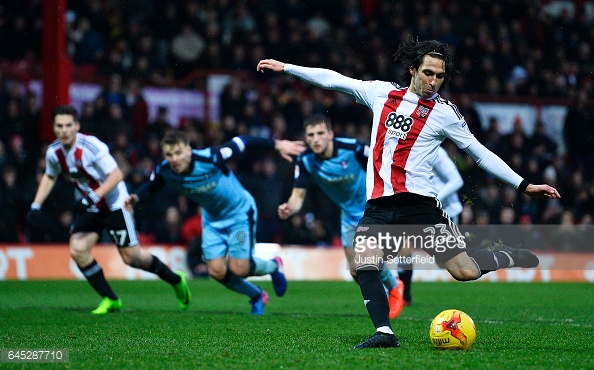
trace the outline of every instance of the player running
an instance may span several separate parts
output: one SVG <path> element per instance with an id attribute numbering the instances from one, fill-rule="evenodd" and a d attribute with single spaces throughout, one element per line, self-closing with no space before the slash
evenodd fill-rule
<path id="1" fill-rule="evenodd" d="M 41 180 L 27 218 L 32 226 L 39 227 L 41 222 L 41 207 L 55 185 L 56 178 L 61 172 L 76 186 L 78 201 L 74 207 L 75 215 L 71 228 L 70 245 L 70 254 L 80 270 L 94 290 L 104 299 L 92 314 L 103 314 L 119 311 L 122 307 L 122 302 L 105 279 L 102 268 L 92 256 L 91 249 L 98 241 L 104 230 L 108 231 L 123 260 L 127 265 L 153 273 L 173 286 L 180 307 L 185 310 L 191 302 L 191 293 L 184 273 L 180 271 L 174 273 L 156 257 L 140 248 L 133 216 L 124 206 L 124 202 L 128 195 L 122 172 L 109 152 L 108 146 L 97 138 L 79 133 L 80 127 L 77 110 L 71 106 L 58 106 L 53 112 L 53 128 L 57 139 L 48 146 L 46 153 L 46 170 Z"/>
<path id="2" fill-rule="evenodd" d="M 126 206 L 130 211 L 137 202 L 147 199 L 158 192 L 167 184 L 202 207 L 202 220 L 203 226 L 202 247 L 209 273 L 214 279 L 229 289 L 250 297 L 251 313 L 255 315 L 262 315 L 269 296 L 264 290 L 244 278 L 248 276 L 260 276 L 270 274 L 276 295 L 283 296 L 287 288 L 287 280 L 281 271 L 282 261 L 278 256 L 272 260 L 265 260 L 252 256 L 255 243 L 255 226 L 257 222 L 257 210 L 255 200 L 226 165 L 227 161 L 242 154 L 247 147 L 254 146 L 274 148 L 287 160 L 292 161 L 291 155 L 298 155 L 306 148 L 302 142 L 258 138 L 249 136 L 236 137 L 218 147 L 193 150 L 186 132 L 174 130 L 167 133 L 160 143 L 165 160 L 156 168 L 150 180 L 143 185 L 126 199 Z"/>
<path id="3" fill-rule="evenodd" d="M 307 187 L 312 180 L 327 194 L 329 198 L 341 208 L 341 236 L 351 275 L 358 282 L 354 260 L 353 239 L 357 224 L 362 216 L 366 200 L 365 189 L 365 169 L 370 145 L 353 139 L 341 138 L 334 138 L 330 120 L 322 115 L 314 115 L 304 122 L 306 141 L 309 148 L 297 158 L 295 169 L 295 179 L 292 193 L 287 202 L 279 205 L 278 210 L 279 217 L 284 220 L 301 210 L 307 191 Z M 403 305 L 403 284 L 395 278 L 389 269 L 385 268 L 381 273 L 382 282 L 387 290 L 390 309 L 390 319 L 396 318 L 401 312 Z"/>

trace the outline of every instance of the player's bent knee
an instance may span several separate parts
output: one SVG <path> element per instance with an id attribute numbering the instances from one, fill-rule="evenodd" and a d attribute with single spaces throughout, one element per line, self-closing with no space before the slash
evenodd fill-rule
<path id="1" fill-rule="evenodd" d="M 218 270 L 209 268 L 208 270 L 209 276 L 218 281 L 222 281 L 225 277 L 226 273 L 226 271 Z"/>
<path id="2" fill-rule="evenodd" d="M 214 279 L 218 281 L 222 281 L 225 277 L 227 272 L 227 269 L 225 265 L 213 264 L 208 264 L 208 271 L 210 276 Z"/>
<path id="3" fill-rule="evenodd" d="M 208 271 L 210 276 L 214 279 L 218 281 L 224 280 L 227 273 L 227 263 L 226 258 L 221 257 L 221 258 L 212 259 L 207 261 Z"/>
<path id="4" fill-rule="evenodd" d="M 122 259 L 125 264 L 129 266 L 134 268 L 138 268 L 141 267 L 140 260 L 140 259 L 135 256 L 123 255 L 122 254 Z"/>
<path id="5" fill-rule="evenodd" d="M 90 253 L 88 248 L 86 246 L 78 244 L 71 244 L 70 247 L 70 254 L 72 258 L 76 260 L 76 259 L 87 255 Z"/>
<path id="6" fill-rule="evenodd" d="M 142 257 L 141 253 L 139 248 L 135 247 L 130 247 L 128 248 L 121 248 L 119 249 L 121 257 L 124 263 L 134 268 L 141 267 Z"/>

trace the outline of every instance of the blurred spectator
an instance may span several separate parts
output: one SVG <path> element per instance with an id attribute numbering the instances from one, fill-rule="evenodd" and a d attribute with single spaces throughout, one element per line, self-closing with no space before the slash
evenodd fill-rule
<path id="1" fill-rule="evenodd" d="M 73 60 L 75 64 L 98 63 L 101 59 L 104 52 L 104 43 L 101 34 L 96 29 L 92 28 L 90 20 L 87 17 L 83 16 L 78 18 L 76 28 L 71 30 L 71 34 L 69 36 L 73 42 L 74 46 Z"/>
<path id="2" fill-rule="evenodd" d="M 110 143 L 110 150 L 113 156 L 122 156 L 122 159 L 128 162 L 128 166 L 135 167 L 139 160 L 140 152 L 138 145 L 130 140 L 130 136 L 125 130 L 121 130 L 116 133 L 115 139 Z"/>
<path id="3" fill-rule="evenodd" d="M 28 34 L 28 29 L 30 29 L 31 25 L 27 25 L 27 19 L 21 14 L 16 14 L 11 18 L 6 18 L 7 25 L 4 28 L 4 33 L 2 43 L 2 52 L 3 56 L 12 61 L 21 60 L 28 56 L 27 55 L 33 49 L 33 45 L 31 43 L 32 38 L 23 36 Z"/>
<path id="4" fill-rule="evenodd" d="M 545 124 L 541 121 L 537 121 L 534 133 L 533 134 L 529 141 L 529 144 L 531 155 L 535 156 L 539 161 L 544 162 L 552 162 L 557 154 L 557 143 L 548 136 L 545 131 Z"/>
<path id="5" fill-rule="evenodd" d="M 179 27 L 177 2 L 171 1 L 165 2 L 158 2 L 157 5 L 163 7 L 159 13 L 161 16 L 157 17 L 156 24 L 155 34 L 157 38 L 156 43 L 158 65 L 164 65 L 167 63 L 169 51 L 169 45 L 174 36 L 178 33 Z"/>
<path id="6" fill-rule="evenodd" d="M 188 73 L 194 69 L 205 48 L 205 41 L 193 28 L 191 24 L 183 24 L 180 31 L 171 41 L 171 53 L 174 63 L 174 67 L 173 67 L 176 78 L 180 78 L 185 77 Z"/>
<path id="7" fill-rule="evenodd" d="M 594 162 L 594 112 L 588 104 L 588 96 L 586 91 L 580 91 L 575 100 L 574 105 L 570 107 L 565 118 L 564 131 L 564 136 L 571 165 L 573 169 L 583 166 L 586 168 L 591 169 Z"/>
<path id="8" fill-rule="evenodd" d="M 460 96 L 458 108 L 460 112 L 464 117 L 469 129 L 472 132 L 479 142 L 484 142 L 484 133 L 480 120 L 478 113 L 472 104 L 472 100 L 468 94 L 462 94 Z"/>
<path id="9" fill-rule="evenodd" d="M 535 226 L 532 222 L 532 218 L 528 215 L 522 215 L 519 219 L 520 228 L 522 232 L 518 236 L 520 240 L 520 246 L 523 248 L 544 250 L 548 250 L 551 246 L 546 237 L 547 236 L 545 230 L 541 227 Z"/>
<path id="10" fill-rule="evenodd" d="M 529 150 L 528 139 L 524 131 L 521 117 L 517 116 L 514 120 L 512 132 L 503 136 L 501 140 L 502 147 L 497 149 L 501 155 L 502 153 L 502 158 L 507 162 L 509 162 L 513 155 L 517 154 L 522 158 L 526 158 Z"/>
<path id="11" fill-rule="evenodd" d="M 310 231 L 307 227 L 305 222 L 305 218 L 303 214 L 294 214 L 289 220 L 290 222 L 283 224 L 282 235 L 281 242 L 285 244 L 306 245 L 311 245 L 313 241 L 313 238 Z"/>
<path id="12" fill-rule="evenodd" d="M 182 223 L 181 214 L 177 207 L 173 206 L 167 207 L 163 221 L 156 224 L 155 235 L 155 242 L 164 243 L 179 243 L 181 240 L 180 235 L 180 231 Z"/>
<path id="13" fill-rule="evenodd" d="M 493 180 L 489 184 L 481 188 L 479 192 L 479 200 L 478 205 L 484 210 L 489 212 L 489 220 L 498 220 L 499 216 L 499 212 L 502 207 L 500 190 Z"/>
<path id="14" fill-rule="evenodd" d="M 247 35 L 252 32 L 256 31 L 257 24 L 246 3 L 242 2 L 235 2 L 232 6 L 223 16 L 223 23 L 222 42 L 225 44 L 231 44 L 232 42 L 239 43 L 245 41 Z"/>
<path id="15" fill-rule="evenodd" d="M 502 207 L 500 211 L 499 217 L 499 221 L 498 223 L 502 225 L 511 225 L 516 223 L 516 218 L 515 211 L 510 207 Z"/>
<path id="16" fill-rule="evenodd" d="M 472 207 L 467 204 L 463 204 L 463 209 L 460 215 L 460 224 L 463 225 L 469 225 L 474 223 L 474 212 Z"/>
<path id="17" fill-rule="evenodd" d="M 124 115 L 127 107 L 126 102 L 126 97 L 123 91 L 122 79 L 121 75 L 117 74 L 112 74 L 107 81 L 101 92 L 101 96 L 103 97 L 105 107 L 109 107 L 110 105 L 115 104 L 119 105 Z M 106 112 L 109 110 L 105 110 Z"/>
<path id="18" fill-rule="evenodd" d="M 485 139 L 484 144 L 488 149 L 501 156 L 502 156 L 501 147 L 503 136 L 500 130 L 499 126 L 499 122 L 497 117 L 491 116 L 488 120 L 488 127 L 484 135 Z"/>
<path id="19" fill-rule="evenodd" d="M 160 141 L 163 137 L 166 131 L 172 128 L 171 124 L 169 123 L 168 116 L 168 110 L 166 106 L 162 106 L 158 108 L 157 116 L 144 131 L 145 140 L 149 138 L 154 137 Z"/>
<path id="20" fill-rule="evenodd" d="M 244 107 L 248 102 L 246 97 L 246 93 L 243 88 L 241 80 L 238 78 L 233 78 L 224 87 L 220 96 L 220 116 L 222 117 L 230 115 L 236 120 L 241 120 L 243 115 Z M 249 126 L 253 126 L 253 124 L 248 123 Z"/>
<path id="21" fill-rule="evenodd" d="M 195 213 L 190 216 L 184 220 L 181 226 L 180 233 L 180 237 L 182 242 L 186 243 L 190 243 L 197 238 L 201 238 L 202 234 L 202 216 L 201 207 L 197 206 Z"/>
<path id="22" fill-rule="evenodd" d="M 107 119 L 101 122 L 98 137 L 111 147 L 119 134 L 121 133 L 127 137 L 132 137 L 132 130 L 129 123 L 125 119 L 123 110 L 120 104 L 112 103 L 108 105 L 108 112 Z"/>
<path id="23" fill-rule="evenodd" d="M 574 216 L 571 211 L 564 211 L 561 215 L 560 224 L 553 229 L 553 233 L 550 236 L 551 240 L 554 244 L 556 250 L 565 251 L 569 251 L 576 250 L 581 243 L 581 236 L 575 224 Z"/>
<path id="24" fill-rule="evenodd" d="M 252 195 L 255 199 L 258 211 L 258 221 L 256 239 L 259 242 L 263 242 L 267 243 L 274 242 L 278 242 L 279 239 L 277 234 L 280 221 L 278 217 L 277 210 L 278 205 L 283 202 L 283 196 L 279 178 L 277 165 L 274 159 L 270 157 L 265 157 L 262 161 L 258 161 L 256 166 L 257 170 L 241 181 L 245 187 Z"/>
<path id="25" fill-rule="evenodd" d="M 133 78 L 128 80 L 126 87 L 126 101 L 128 108 L 128 112 L 127 119 L 130 123 L 133 131 L 134 139 L 138 142 L 142 142 L 144 135 L 149 123 L 148 112 L 148 105 L 142 93 L 140 82 L 137 79 Z"/>
<path id="26" fill-rule="evenodd" d="M 332 237 L 328 232 L 322 220 L 314 218 L 309 225 L 309 228 L 311 232 L 312 238 L 312 244 L 319 246 L 330 246 L 332 241 Z"/>
<path id="27" fill-rule="evenodd" d="M 15 243 L 19 241 L 18 231 L 18 226 L 23 223 L 24 217 L 24 211 L 26 207 L 22 198 L 22 192 L 17 181 L 17 171 L 12 165 L 5 165 L 1 172 L 0 195 L 0 241 Z"/>
<path id="28" fill-rule="evenodd" d="M 95 106 L 92 102 L 88 101 L 83 103 L 79 119 L 81 126 L 81 132 L 85 134 L 90 135 L 97 136 L 99 133 L 99 120 L 96 115 Z"/>
<path id="29" fill-rule="evenodd" d="M 25 148 L 25 144 L 23 139 L 20 135 L 16 134 L 10 138 L 7 158 L 7 162 L 17 171 L 19 178 L 24 179 L 30 178 L 33 171 L 34 162 L 34 158 Z"/>

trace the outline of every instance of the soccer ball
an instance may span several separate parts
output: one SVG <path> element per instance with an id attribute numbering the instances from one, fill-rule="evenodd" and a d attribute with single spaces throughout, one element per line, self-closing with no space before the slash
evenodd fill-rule
<path id="1" fill-rule="evenodd" d="M 460 350 L 468 350 L 473 346 L 476 336 L 476 328 L 472 319 L 467 314 L 460 310 L 452 309 L 448 309 L 438 314 L 431 323 L 430 330 L 430 338 L 433 345 L 437 349 Z"/>

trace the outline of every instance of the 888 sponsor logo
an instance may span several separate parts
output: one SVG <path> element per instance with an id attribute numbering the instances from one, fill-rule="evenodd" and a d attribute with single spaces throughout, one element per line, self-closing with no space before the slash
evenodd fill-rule
<path id="1" fill-rule="evenodd" d="M 407 134 L 410 130 L 415 121 L 409 116 L 399 115 L 392 111 L 386 118 L 385 125 L 388 130 L 387 135 L 390 136 L 394 136 L 400 139 L 406 139 Z"/>

